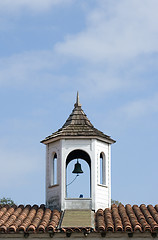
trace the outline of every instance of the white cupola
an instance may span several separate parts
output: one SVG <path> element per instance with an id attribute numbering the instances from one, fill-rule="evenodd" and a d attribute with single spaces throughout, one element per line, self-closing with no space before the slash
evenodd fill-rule
<path id="1" fill-rule="evenodd" d="M 96 210 L 100 208 L 104 209 L 111 206 L 111 144 L 115 142 L 115 141 L 93 126 L 82 109 L 79 100 L 79 96 L 77 92 L 77 98 L 72 112 L 66 121 L 62 128 L 44 139 L 45 140 L 40 141 L 46 145 L 46 205 L 53 209 L 65 210 L 66 209 L 87 209 Z M 70 184 L 73 186 L 73 182 L 77 181 L 77 185 L 76 189 L 82 189 L 84 184 L 79 182 L 80 176 L 89 175 L 89 180 L 84 182 L 89 184 L 89 192 L 88 197 L 81 193 L 79 196 L 70 196 L 73 194 L 68 195 L 68 189 Z M 74 178 L 69 184 L 68 180 L 69 176 L 68 168 L 73 161 L 75 163 L 74 168 L 71 174 L 74 174 Z M 88 166 L 86 172 L 82 167 L 82 163 Z"/>

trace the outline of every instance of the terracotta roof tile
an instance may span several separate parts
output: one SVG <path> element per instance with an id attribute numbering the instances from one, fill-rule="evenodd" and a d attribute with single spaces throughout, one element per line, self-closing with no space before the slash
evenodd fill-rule
<path id="1" fill-rule="evenodd" d="M 125 206 L 121 204 L 117 207 L 114 203 L 111 208 L 111 209 L 108 208 L 104 210 L 100 209 L 96 212 L 95 218 L 96 224 L 96 230 L 99 232 L 103 232 L 103 231 L 107 232 L 109 231 L 116 232 L 120 231 L 125 232 L 144 232 L 148 231 L 152 233 L 153 233 L 158 231 L 158 206 L 157 204 L 154 208 L 151 204 L 146 207 L 143 203 L 139 208 L 136 204 L 132 207 L 129 203 Z"/>
<path id="2" fill-rule="evenodd" d="M 151 227 L 153 231 L 157 231 L 158 229 L 158 225 L 155 221 L 153 217 L 151 215 L 147 208 L 143 203 L 140 207 L 141 210 L 147 221 Z"/>
<path id="3" fill-rule="evenodd" d="M 114 232 L 114 225 L 111 212 L 111 209 L 107 208 L 104 210 L 104 216 L 106 228 L 106 231 L 110 231 Z"/>
<path id="4" fill-rule="evenodd" d="M 14 212 L 14 211 L 16 207 L 15 205 L 9 208 L 8 209 L 3 215 L 0 220 L 0 226 L 1 226 L 3 226 L 5 223 Z M 2 229 L 2 232 L 4 228 L 1 229 L 1 227 L 0 228 L 0 232 Z"/>
<path id="5" fill-rule="evenodd" d="M 23 210 L 19 216 L 14 223 L 15 224 L 13 224 L 10 226 L 8 231 L 11 232 L 16 232 L 16 229 L 22 224 L 24 219 L 26 219 L 27 216 L 30 210 L 31 206 L 29 205 L 27 205 Z"/>
<path id="6" fill-rule="evenodd" d="M 125 208 L 124 205 L 120 204 L 118 207 L 119 213 L 121 217 L 123 226 L 124 227 L 124 231 L 129 232 L 127 231 L 131 232 L 134 231 L 132 229 L 132 225 L 131 224 Z"/>
<path id="7" fill-rule="evenodd" d="M 156 207 L 155 208 L 158 213 L 158 204 L 154 206 Z"/>
<path id="8" fill-rule="evenodd" d="M 151 205 L 148 205 L 147 207 L 150 213 L 156 222 L 158 223 L 158 213 L 155 208 Z"/>
<path id="9" fill-rule="evenodd" d="M 53 215 L 50 209 L 46 209 L 44 213 L 43 217 L 38 228 L 38 231 L 41 232 L 45 232 L 47 226 L 48 226 L 51 216 L 51 213 Z"/>
<path id="10" fill-rule="evenodd" d="M 26 232 L 27 228 L 31 223 L 35 215 L 38 208 L 37 204 L 36 206 L 35 204 L 30 210 L 26 218 L 25 218 L 23 223 L 21 223 L 23 224 L 19 226 L 18 231 L 21 232 Z"/>
<path id="11" fill-rule="evenodd" d="M 96 213 L 96 227 L 98 231 L 99 229 L 99 232 L 104 231 L 105 231 L 105 224 L 104 215 L 104 211 L 101 209 L 99 209 Z"/>
<path id="12" fill-rule="evenodd" d="M 112 208 L 112 214 L 114 223 L 115 231 L 123 231 L 123 226 L 120 215 L 119 214 L 117 205 L 113 204 L 111 208 Z"/>
<path id="13" fill-rule="evenodd" d="M 31 224 L 28 228 L 28 232 L 35 232 L 42 219 L 44 212 L 44 211 L 43 207 L 40 207 L 37 211 L 35 216 Z"/>
<path id="14" fill-rule="evenodd" d="M 136 217 L 137 215 L 138 220 L 140 223 L 142 227 L 143 231 L 150 231 L 151 233 L 151 228 L 149 224 L 147 222 L 144 215 L 143 214 L 141 210 L 138 206 L 139 205 L 133 205 L 133 209 L 135 213 Z"/>
<path id="15" fill-rule="evenodd" d="M 9 205 L 4 205 L 6 206 L 1 206 L 0 211 L 0 219 L 2 217 L 4 213 L 6 213 L 9 207 Z"/>
<path id="16" fill-rule="evenodd" d="M 135 214 L 130 204 L 127 204 L 125 207 L 126 211 L 128 216 L 134 232 L 138 231 L 142 232 L 142 229 L 140 223 L 139 223 Z"/>
<path id="17" fill-rule="evenodd" d="M 57 227 L 58 224 L 60 219 L 61 214 L 60 213 L 58 210 L 53 210 L 49 224 L 47 228 L 49 232 L 53 231 L 54 232 L 56 227 Z"/>
<path id="18" fill-rule="evenodd" d="M 81 232 L 86 233 L 93 232 L 99 232 L 103 234 L 110 231 L 113 232 L 126 232 L 132 234 L 138 231 L 143 233 L 147 231 L 153 234 L 158 233 L 158 205 L 154 206 L 150 205 L 147 206 L 143 204 L 138 207 L 136 204 L 132 207 L 129 203 L 125 206 L 121 204 L 117 207 L 114 203 L 110 209 L 108 208 L 104 209 L 99 209 L 95 214 L 95 227 L 87 227 L 69 226 L 65 227 L 59 226 L 59 224 L 61 217 L 61 213 L 57 210 L 51 210 L 43 205 L 39 206 L 36 205 L 32 206 L 28 205 L 24 206 L 23 205 L 15 206 L 10 206 L 6 205 L 4 206 L 0 206 L 0 234 L 9 233 L 16 233 L 20 232 L 27 233 L 42 233 L 49 232 L 50 234 L 56 232 L 64 232 L 69 235 L 74 232 Z"/>
<path id="19" fill-rule="evenodd" d="M 18 206 L 20 207 L 15 208 L 14 212 L 13 212 L 7 220 L 8 221 L 5 221 L 3 225 L 0 226 L 0 232 L 6 232 L 9 227 L 13 224 L 22 211 L 24 207 L 23 205 Z"/>
<path id="20" fill-rule="evenodd" d="M 33 206 L 27 205 L 24 207 L 23 205 L 15 206 L 10 206 L 6 205 L 0 208 L 0 233 L 15 233 L 22 232 L 26 233 L 26 232 L 30 233 L 41 232 L 45 232 L 48 226 L 52 226 L 52 230 L 55 231 L 55 230 L 58 225 L 60 218 L 60 213 L 58 210 L 52 211 L 44 206 L 43 204 L 39 207 L 36 205 Z"/>

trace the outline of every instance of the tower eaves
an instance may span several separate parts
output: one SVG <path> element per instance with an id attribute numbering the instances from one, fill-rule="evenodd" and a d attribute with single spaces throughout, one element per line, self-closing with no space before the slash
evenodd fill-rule
<path id="1" fill-rule="evenodd" d="M 111 138 L 111 137 L 107 135 L 95 128 L 87 117 L 87 116 L 82 109 L 79 100 L 79 95 L 77 91 L 76 103 L 74 104 L 74 108 L 66 121 L 62 127 L 57 131 L 53 133 L 49 136 L 47 137 L 43 140 L 40 142 L 47 144 L 47 141 L 53 141 L 58 138 L 64 138 L 73 137 L 78 138 L 76 137 L 93 138 L 100 138 L 104 141 L 106 142 L 113 143 L 116 141 L 112 139 Z"/>

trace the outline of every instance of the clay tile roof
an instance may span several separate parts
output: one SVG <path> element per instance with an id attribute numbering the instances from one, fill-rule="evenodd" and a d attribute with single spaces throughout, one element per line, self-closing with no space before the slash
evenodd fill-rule
<path id="1" fill-rule="evenodd" d="M 39 225 L 38 230 L 40 232 L 45 232 L 47 226 L 48 226 L 51 216 L 52 215 L 50 214 L 55 215 L 53 214 L 52 213 L 50 209 L 46 209 L 43 214 L 43 217 Z"/>
<path id="2" fill-rule="evenodd" d="M 137 218 L 140 223 L 143 230 L 144 231 L 151 231 L 151 227 L 150 226 L 146 220 L 146 219 L 141 210 L 141 208 L 136 205 L 133 205 L 133 209 L 135 214 Z"/>
<path id="3" fill-rule="evenodd" d="M 139 223 L 135 214 L 130 204 L 128 204 L 125 206 L 126 212 L 128 216 L 134 232 L 138 231 L 142 232 L 141 224 Z"/>
<path id="4" fill-rule="evenodd" d="M 111 208 L 111 209 L 108 208 L 104 210 L 100 209 L 96 212 L 95 216 L 96 230 L 99 232 L 104 232 L 102 231 L 109 232 L 109 231 L 116 232 L 149 232 L 153 233 L 158 232 L 158 206 L 157 204 L 154 208 L 151 204 L 146 207 L 143 203 L 139 208 L 136 204 L 132 207 L 129 203 L 125 206 L 121 204 L 117 207 L 114 203 Z"/>
<path id="5" fill-rule="evenodd" d="M 101 232 L 101 231 L 105 231 L 105 226 L 104 215 L 104 211 L 101 209 L 99 209 L 96 213 L 96 226 L 97 230 Z"/>
<path id="6" fill-rule="evenodd" d="M 119 204 L 118 208 L 120 216 L 121 216 L 122 223 L 123 225 L 124 231 L 129 232 L 127 231 L 132 232 L 132 225 L 131 224 L 125 208 L 124 205 L 120 204 Z"/>
<path id="7" fill-rule="evenodd" d="M 47 208 L 43 205 L 39 206 L 35 205 L 31 206 L 30 205 L 22 206 L 24 205 L 15 206 L 17 205 L 11 206 L 6 205 L 4 206 L 0 206 L 0 234 L 11 233 L 53 233 L 64 232 L 67 234 L 75 232 L 81 232 L 86 233 L 95 232 L 99 232 L 103 234 L 107 232 L 133 233 L 138 232 L 142 233 L 149 232 L 152 234 L 158 233 L 158 205 L 154 206 L 150 205 L 147 206 L 143 204 L 139 206 L 135 205 L 132 207 L 129 203 L 125 206 L 121 204 L 118 206 L 113 203 L 112 208 L 100 209 L 95 213 L 95 226 L 90 224 L 86 221 L 87 225 L 81 224 L 75 225 L 70 223 L 74 221 L 69 218 L 65 224 L 62 213 L 57 210 L 52 210 Z"/>
<path id="8" fill-rule="evenodd" d="M 155 221 L 154 218 L 153 218 L 145 205 L 146 204 L 142 204 L 140 207 L 141 210 L 147 221 L 151 227 L 153 231 L 158 231 L 158 225 Z"/>
<path id="9" fill-rule="evenodd" d="M 51 231 L 55 231 L 59 223 L 60 217 L 60 213 L 58 210 L 52 211 L 48 208 L 47 208 L 43 205 L 40 206 L 34 205 L 33 206 L 27 205 L 24 207 L 23 205 L 15 206 L 10 206 L 6 205 L 0 208 L 0 233 L 16 233 L 20 232 L 29 233 L 43 232 L 48 231 L 48 227 L 52 226 Z"/>
<path id="10" fill-rule="evenodd" d="M 75 105 L 74 103 L 74 108 L 72 112 L 68 118 L 63 126 L 57 131 L 53 133 L 40 142 L 42 143 L 46 143 L 47 141 L 52 139 L 52 140 L 58 137 L 74 137 L 72 136 L 79 137 L 99 137 L 108 142 L 113 143 L 116 141 L 112 139 L 111 138 L 111 137 L 107 135 L 95 128 L 87 117 L 83 110 L 82 111 L 81 105 L 79 102 L 79 97 L 77 93 L 77 99 Z"/>
<path id="11" fill-rule="evenodd" d="M 114 232 L 114 227 L 111 211 L 111 209 L 107 208 L 104 210 L 104 217 L 105 221 L 106 231 L 110 231 Z"/>
<path id="12" fill-rule="evenodd" d="M 115 231 L 123 231 L 123 226 L 120 215 L 119 214 L 118 208 L 117 205 L 113 204 L 112 207 L 112 212 L 113 218 L 115 229 Z"/>
<path id="13" fill-rule="evenodd" d="M 156 222 L 157 224 L 158 222 L 158 213 L 156 209 L 156 205 L 155 208 L 151 205 L 148 205 L 147 207 L 150 213 Z"/>
<path id="14" fill-rule="evenodd" d="M 58 210 L 53 210 L 50 220 L 49 224 L 47 228 L 47 229 L 50 233 L 52 231 L 53 232 L 57 226 L 57 223 L 59 223 L 60 217 L 61 215 Z"/>

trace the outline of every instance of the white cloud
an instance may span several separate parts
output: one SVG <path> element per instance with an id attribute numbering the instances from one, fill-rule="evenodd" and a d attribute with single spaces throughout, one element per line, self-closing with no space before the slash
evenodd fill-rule
<path id="1" fill-rule="evenodd" d="M 93 95 L 98 96 L 102 93 L 110 93 L 117 90 L 122 91 L 126 89 L 142 89 L 142 81 L 135 75 L 140 72 L 145 71 L 138 61 L 133 67 L 123 66 L 119 67 L 114 64 L 103 64 L 99 66 L 98 64 L 84 64 L 84 61 L 79 67 L 75 65 L 75 72 L 73 68 L 74 73 L 71 72 L 71 65 L 73 62 L 62 55 L 58 54 L 52 50 L 50 51 L 32 51 L 14 55 L 0 59 L 0 87 L 6 86 L 26 88 L 34 88 L 47 89 L 53 87 L 53 89 L 60 87 L 62 89 L 72 87 L 72 83 L 76 87 L 84 92 L 89 92 L 91 96 Z M 145 88 L 148 84 L 149 81 L 151 85 L 151 79 L 147 80 L 143 79 L 143 87 Z M 66 71 L 70 68 L 70 70 Z"/>
<path id="2" fill-rule="evenodd" d="M 158 51 L 157 38 L 158 40 L 158 30 L 157 26 L 158 18 L 157 10 L 158 6 L 158 0 L 149 0 L 141 1 L 135 0 L 131 0 L 127 1 L 123 0 L 117 1 L 113 0 L 111 1 L 98 1 L 98 8 L 93 11 L 87 12 L 87 28 L 83 31 L 77 34 L 73 35 L 66 36 L 65 41 L 57 44 L 56 47 L 56 51 L 61 54 L 72 57 L 78 57 L 86 60 L 92 62 L 96 63 L 102 61 L 120 61 L 124 59 L 128 59 L 139 56 L 141 54 L 146 54 L 153 52 Z"/>
<path id="3" fill-rule="evenodd" d="M 128 81 L 116 74 L 116 69 L 109 67 L 104 69 L 104 65 L 101 69 L 96 68 L 92 68 L 91 65 L 87 66 L 82 66 L 78 74 L 77 68 L 76 71 L 75 76 L 70 73 L 64 74 L 63 68 L 65 68 L 65 64 L 71 65 L 71 61 L 57 54 L 52 51 L 37 51 L 33 52 L 26 52 L 19 54 L 13 55 L 9 57 L 3 58 L 0 59 L 0 87 L 6 86 L 25 87 L 25 86 L 42 88 L 42 89 L 53 86 L 53 89 L 60 86 L 62 87 L 72 85 L 72 83 L 82 89 L 82 91 L 87 90 L 91 92 L 91 94 L 95 93 L 95 95 L 102 92 L 110 92 L 115 90 L 127 88 L 131 86 L 131 81 Z M 132 86 L 134 83 L 132 80 Z"/>
<path id="4" fill-rule="evenodd" d="M 127 129 L 138 127 L 144 127 L 142 126 L 147 120 L 150 125 L 151 119 L 157 126 L 157 120 L 156 122 L 158 111 L 158 92 L 156 92 L 156 93 L 147 97 L 140 95 L 140 97 L 136 99 L 134 96 L 132 101 L 130 101 L 127 97 L 126 99 L 126 103 L 123 98 L 123 103 L 120 102 L 120 99 L 118 99 L 118 103 L 114 104 L 112 108 L 111 108 L 106 116 L 102 115 L 101 114 L 100 119 L 106 119 L 104 120 L 103 121 L 103 126 L 108 126 L 113 129 L 114 133 L 120 135 Z"/>
<path id="5" fill-rule="evenodd" d="M 81 84 L 83 93 L 85 90 L 85 96 L 87 91 L 94 97 L 94 96 L 98 97 L 98 95 L 100 95 L 110 93 L 114 91 L 127 89 L 128 88 L 132 85 L 135 85 L 134 81 L 131 85 L 131 81 L 128 81 L 123 78 L 121 79 L 122 78 L 118 75 L 114 73 L 114 68 L 113 71 L 110 69 L 103 69 L 105 68 L 99 69 L 93 69 L 89 67 L 84 67 L 86 68 L 81 70 L 82 74 L 81 75 L 77 77 L 79 83 Z"/>
<path id="6" fill-rule="evenodd" d="M 50 71 L 55 70 L 56 72 L 60 64 L 62 64 L 62 59 L 59 59 L 58 56 L 54 56 L 52 51 L 35 51 L 31 52 L 26 52 L 19 54 L 13 55 L 9 57 L 3 58 L 0 59 L 0 86 L 25 86 L 26 84 L 30 84 L 29 87 L 31 86 L 35 86 L 42 87 L 47 84 L 45 83 L 53 83 L 55 80 L 58 85 L 63 83 L 66 79 L 67 78 L 61 75 L 60 74 L 60 78 L 55 74 L 54 74 Z"/>
<path id="7" fill-rule="evenodd" d="M 20 11 L 23 9 L 32 10 L 30 11 L 38 12 L 50 10 L 50 8 L 51 8 L 58 5 L 63 5 L 68 4 L 72 2 L 72 0 L 13 0 L 0 0 L 0 12 L 11 13 L 15 12 Z"/>
<path id="8" fill-rule="evenodd" d="M 158 111 L 158 93 L 153 96 L 149 98 L 139 99 L 127 104 L 119 110 L 126 118 L 131 119 L 131 120 L 140 118 L 150 114 L 157 113 Z"/>
<path id="9" fill-rule="evenodd" d="M 85 92 L 89 91 L 90 93 L 99 96 L 101 92 L 111 92 L 117 90 L 122 90 L 137 87 L 138 90 L 142 82 L 137 75 L 148 68 L 144 63 L 143 57 L 135 59 L 139 55 L 153 52 L 158 50 L 157 40 L 158 36 L 158 32 L 156 23 L 158 19 L 156 8 L 158 4 L 156 0 L 145 0 L 143 6 L 141 1 L 131 0 L 127 1 L 123 0 L 118 1 L 112 0 L 110 1 L 97 1 L 98 7 L 92 10 L 87 10 L 87 26 L 85 30 L 79 33 L 73 35 L 67 36 L 65 42 L 61 42 L 56 44 L 53 50 L 25 52 L 5 58 L 0 58 L 0 86 L 28 86 L 49 87 L 53 84 L 53 88 L 57 86 L 66 87 L 72 86 L 72 81 L 74 86 L 81 87 Z M 15 7 L 24 5 L 38 7 L 36 1 L 15 0 Z M 53 1 L 39 1 L 39 5 L 44 4 L 49 7 Z M 82 59 L 78 67 L 76 63 L 79 57 Z M 0 0 L 0 4 L 7 6 L 8 0 L 4 3 Z M 142 79 L 146 85 L 149 80 Z M 62 2 L 58 0 L 58 4 Z M 55 0 L 53 4 L 57 4 Z M 153 68 L 154 64 L 150 67 Z"/>

